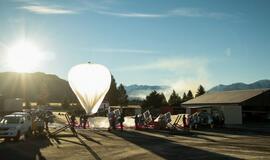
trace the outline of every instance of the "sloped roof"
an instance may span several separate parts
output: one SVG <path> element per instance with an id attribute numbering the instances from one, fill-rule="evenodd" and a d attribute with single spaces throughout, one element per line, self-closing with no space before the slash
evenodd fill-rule
<path id="1" fill-rule="evenodd" d="M 184 107 L 186 105 L 198 105 L 217 104 L 239 104 L 245 101 L 261 94 L 267 91 L 270 91 L 270 89 L 254 89 L 250 90 L 246 90 L 228 91 L 212 93 L 207 93 L 198 97 L 183 103 Z"/>

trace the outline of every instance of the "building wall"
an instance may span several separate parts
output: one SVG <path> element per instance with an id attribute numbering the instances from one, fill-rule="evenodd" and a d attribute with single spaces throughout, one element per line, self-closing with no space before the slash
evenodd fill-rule
<path id="1" fill-rule="evenodd" d="M 235 106 L 221 106 L 221 111 L 223 111 L 224 116 L 225 120 L 225 124 L 242 124 L 242 107 L 237 105 L 233 105 Z"/>
<path id="2" fill-rule="evenodd" d="M 195 110 L 199 112 L 200 111 L 205 111 L 209 113 L 211 113 L 211 110 L 221 110 L 223 113 L 225 121 L 224 123 L 227 124 L 242 124 L 242 107 L 238 105 L 228 105 L 226 106 L 214 105 L 212 106 L 208 106 L 206 109 L 206 106 L 190 106 L 193 107 L 197 107 L 195 108 L 191 108 L 187 107 L 186 109 L 186 113 L 189 114 L 193 114 Z"/>

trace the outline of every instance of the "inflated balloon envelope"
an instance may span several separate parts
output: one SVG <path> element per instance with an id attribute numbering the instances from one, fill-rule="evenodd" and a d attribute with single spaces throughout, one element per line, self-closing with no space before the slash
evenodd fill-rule
<path id="1" fill-rule="evenodd" d="M 110 87 L 111 81 L 111 76 L 110 72 L 105 66 L 98 64 L 93 64 L 89 63 L 87 64 L 80 64 L 75 66 L 71 68 L 68 75 L 68 79 L 70 86 L 88 115 L 89 115 L 93 114 L 97 112 L 104 98 Z"/>

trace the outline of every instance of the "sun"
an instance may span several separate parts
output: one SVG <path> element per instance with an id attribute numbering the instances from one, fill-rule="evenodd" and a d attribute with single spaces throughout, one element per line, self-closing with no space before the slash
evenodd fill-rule
<path id="1" fill-rule="evenodd" d="M 35 44 L 28 41 L 22 41 L 15 43 L 15 44 L 8 48 L 7 55 L 7 62 L 9 67 L 13 70 L 17 72 L 31 72 L 35 70 L 39 65 L 42 59 L 42 57 L 41 53 L 38 48 Z"/>

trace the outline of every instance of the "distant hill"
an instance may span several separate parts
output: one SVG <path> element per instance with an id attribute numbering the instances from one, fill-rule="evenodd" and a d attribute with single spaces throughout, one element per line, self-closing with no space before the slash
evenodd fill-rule
<path id="1" fill-rule="evenodd" d="M 170 88 L 169 86 L 164 86 L 152 85 L 154 86 L 148 85 L 139 85 L 135 84 L 133 85 L 125 86 L 125 88 L 129 97 L 129 99 L 144 99 L 146 95 L 147 95 L 154 90 L 158 91 L 159 92 L 165 91 L 166 90 Z"/>
<path id="2" fill-rule="evenodd" d="M 239 90 L 256 89 L 266 88 L 270 88 L 270 80 L 260 80 L 258 81 L 257 81 L 253 83 L 249 84 L 241 83 L 234 83 L 230 85 L 219 85 L 212 88 L 207 92 L 217 92 L 226 91 Z"/>
<path id="3" fill-rule="evenodd" d="M 46 74 L 41 72 L 31 73 L 26 73 L 6 72 L 2 72 L 0 75 L 0 94 L 8 98 L 26 98 L 30 101 L 37 101 L 40 99 L 44 98 L 51 102 L 62 102 L 65 98 L 71 100 L 71 101 L 76 100 L 76 97 L 72 91 L 67 81 L 56 76 L 52 74 Z M 165 91 L 167 89 L 171 87 L 167 86 L 162 86 L 140 85 L 134 85 L 124 86 L 130 99 L 144 99 L 146 95 L 148 95 L 151 91 L 155 90 L 159 92 Z"/>
<path id="4" fill-rule="evenodd" d="M 76 99 L 67 81 L 62 79 L 61 79 L 55 75 L 47 74 L 39 72 L 35 73 L 24 73 L 6 72 L 2 72 L 4 73 L 0 73 L 0 94 L 6 97 L 11 98 L 15 98 L 17 97 L 30 99 L 28 100 L 32 101 L 36 101 L 40 99 L 44 98 L 51 102 L 61 102 L 66 98 L 72 100 Z"/>

